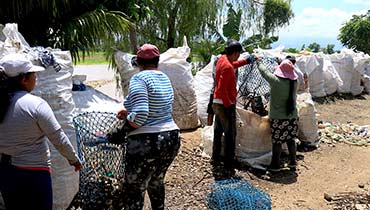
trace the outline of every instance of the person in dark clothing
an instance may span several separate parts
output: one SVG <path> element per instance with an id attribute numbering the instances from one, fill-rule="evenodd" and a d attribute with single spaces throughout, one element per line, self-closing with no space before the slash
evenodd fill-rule
<path id="1" fill-rule="evenodd" d="M 240 43 L 234 40 L 229 40 L 223 55 L 218 60 L 216 66 L 215 79 L 214 77 L 215 86 L 213 96 L 213 100 L 212 109 L 215 115 L 214 126 L 214 136 L 213 143 L 212 162 L 214 169 L 214 175 L 215 179 L 230 178 L 235 174 L 234 164 L 236 131 L 236 114 L 237 92 L 236 86 L 237 80 L 236 71 L 238 67 L 245 65 L 254 61 L 254 56 L 252 55 L 248 57 L 249 58 L 237 61 L 243 49 Z M 223 158 L 221 155 L 221 141 L 224 134 L 224 145 Z"/>

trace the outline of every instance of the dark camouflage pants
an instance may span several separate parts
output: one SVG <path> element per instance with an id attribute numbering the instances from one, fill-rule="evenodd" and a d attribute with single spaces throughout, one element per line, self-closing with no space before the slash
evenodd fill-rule
<path id="1" fill-rule="evenodd" d="M 126 158 L 125 175 L 125 210 L 140 210 L 143 208 L 145 191 L 147 190 L 151 203 L 152 209 L 155 210 L 159 210 L 164 209 L 165 191 L 164 180 L 166 172 L 168 168 L 176 156 L 180 147 L 179 130 L 174 130 L 165 132 L 133 135 L 128 137 Z"/>

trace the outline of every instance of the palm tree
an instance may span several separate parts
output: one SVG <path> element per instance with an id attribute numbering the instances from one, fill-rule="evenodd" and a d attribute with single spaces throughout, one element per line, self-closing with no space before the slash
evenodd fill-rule
<path id="1" fill-rule="evenodd" d="M 113 2 L 118 2 L 113 0 L 82 0 L 78 1 L 64 0 L 0 0 L 0 24 L 11 23 L 17 23 L 20 32 L 31 46 L 39 46 L 57 48 L 70 51 L 74 62 L 79 61 L 82 54 L 82 58 L 91 51 L 95 51 L 103 45 L 109 45 L 114 46 L 114 43 L 122 38 L 122 34 L 127 33 L 129 28 L 132 24 L 123 12 L 109 10 L 106 5 Z"/>

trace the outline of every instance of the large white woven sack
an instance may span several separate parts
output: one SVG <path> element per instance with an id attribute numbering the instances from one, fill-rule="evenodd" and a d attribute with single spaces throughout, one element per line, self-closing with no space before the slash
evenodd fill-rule
<path id="1" fill-rule="evenodd" d="M 343 53 L 337 53 L 329 55 L 329 57 L 331 61 L 338 73 L 343 83 L 342 84 L 338 84 L 338 92 L 341 93 L 349 93 L 351 92 L 351 88 L 353 73 L 353 68 L 354 64 L 353 60 L 352 55 Z"/>
<path id="2" fill-rule="evenodd" d="M 343 82 L 338 73 L 335 67 L 326 54 L 324 57 L 323 69 L 324 75 L 324 86 L 326 94 L 329 95 L 333 94 L 333 93 L 337 92 L 338 88 L 338 87 L 343 85 Z"/>
<path id="3" fill-rule="evenodd" d="M 71 56 L 69 51 L 65 51 L 53 50 L 52 53 L 55 57 L 57 63 L 61 66 L 61 70 L 57 73 L 51 66 L 44 71 L 37 73 L 38 80 L 36 87 L 32 93 L 41 97 L 46 100 L 51 107 L 58 121 L 74 147 L 77 153 L 77 146 L 75 130 L 72 122 L 75 106 L 72 95 L 72 80 L 73 68 Z M 73 170 L 73 167 L 69 165 L 68 161 L 58 152 L 52 144 L 48 142 L 51 152 L 52 171 L 53 203 L 53 210 L 63 210 L 67 208 L 78 191 L 79 187 L 79 174 Z"/>
<path id="4" fill-rule="evenodd" d="M 173 115 L 176 123 L 180 129 L 193 129 L 199 126 L 197 111 L 197 100 L 195 92 L 194 79 L 191 71 L 191 67 L 190 63 L 186 61 L 190 53 L 190 48 L 186 46 L 175 48 L 171 48 L 162 54 L 161 53 L 158 69 L 166 74 L 170 78 L 174 91 L 174 97 L 175 99 L 173 107 Z"/>
<path id="5" fill-rule="evenodd" d="M 313 55 L 309 55 L 299 56 L 297 59 L 297 64 L 302 71 L 307 73 L 309 79 L 308 84 L 309 82 L 309 90 L 313 97 L 322 97 L 326 96 L 326 93 L 324 87 L 325 83 L 324 82 L 323 62 L 323 58 L 321 55 L 317 54 L 311 54 Z"/>
<path id="6" fill-rule="evenodd" d="M 272 147 L 270 125 L 268 116 L 262 117 L 252 112 L 239 108 L 237 108 L 237 112 L 239 116 L 239 119 L 237 119 L 237 134 L 236 141 L 235 158 L 243 164 L 253 167 L 253 168 L 264 169 L 270 164 L 272 155 L 271 151 Z M 213 126 L 206 126 L 202 131 L 202 136 L 203 152 L 205 155 L 212 156 L 213 134 Z"/>
<path id="7" fill-rule="evenodd" d="M 191 72 L 191 65 L 186 60 L 188 57 L 190 52 L 190 48 L 186 46 L 175 48 L 169 49 L 160 55 L 160 59 L 158 69 L 166 74 L 170 78 L 174 91 L 173 117 L 180 129 L 193 129 L 199 126 L 199 122 L 197 112 L 197 101 L 195 92 L 194 79 Z M 121 85 L 124 95 L 127 95 L 129 85 L 129 81 L 133 74 L 139 72 L 138 68 L 131 65 L 131 60 L 134 55 L 118 51 L 115 54 L 115 61 L 120 75 Z"/>
<path id="8" fill-rule="evenodd" d="M 213 73 L 213 69 L 214 63 L 217 57 L 213 55 L 212 55 L 210 63 L 205 66 L 204 68 L 197 72 L 195 76 L 194 77 L 195 91 L 197 99 L 197 113 L 202 125 L 206 125 L 207 121 L 207 108 L 209 101 L 211 92 L 214 85 L 214 81 L 212 73 Z"/>

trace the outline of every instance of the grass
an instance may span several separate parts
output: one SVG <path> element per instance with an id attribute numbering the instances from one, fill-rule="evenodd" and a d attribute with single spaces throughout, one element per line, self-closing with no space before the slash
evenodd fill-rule
<path id="1" fill-rule="evenodd" d="M 82 59 L 76 63 L 78 64 L 76 65 L 86 65 L 103 64 L 108 64 L 108 61 L 106 60 L 104 52 L 95 52 L 91 53 L 89 54 L 91 55 L 85 56 L 84 60 L 82 57 L 82 53 L 80 57 Z"/>

